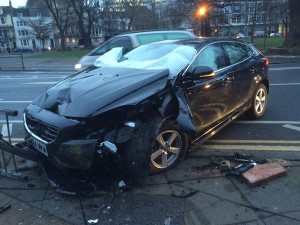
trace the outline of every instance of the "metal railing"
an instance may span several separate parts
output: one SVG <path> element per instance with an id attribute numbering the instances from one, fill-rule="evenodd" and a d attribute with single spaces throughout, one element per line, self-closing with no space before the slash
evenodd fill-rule
<path id="1" fill-rule="evenodd" d="M 12 146 L 11 137 L 11 132 L 9 122 L 9 116 L 10 116 L 14 117 L 18 115 L 18 111 L 14 110 L 2 109 L 0 109 L 0 115 L 6 116 L 5 117 L 6 124 L 3 126 L 6 126 L 7 135 L 6 135 L 8 139 L 8 142 L 3 139 L 3 135 L 0 131 L 0 147 L 2 159 L 0 161 L 0 174 L 9 177 L 20 179 L 27 179 L 22 174 L 18 172 L 18 169 L 16 164 L 15 155 L 9 151 L 6 151 L 6 149 L 15 148 Z M 13 162 L 13 167 L 12 169 L 8 169 L 7 163 L 8 164 L 10 160 L 11 158 Z"/>
<path id="2" fill-rule="evenodd" d="M 21 54 L 2 54 L 4 55 L 0 55 L 0 70 L 13 69 L 20 69 L 25 70 L 24 60 L 23 59 L 23 55 Z"/>

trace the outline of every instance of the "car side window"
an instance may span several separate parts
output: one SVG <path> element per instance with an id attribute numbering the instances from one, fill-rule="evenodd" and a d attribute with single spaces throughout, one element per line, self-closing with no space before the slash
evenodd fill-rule
<path id="1" fill-rule="evenodd" d="M 124 54 L 133 49 L 133 47 L 131 41 L 129 37 L 118 37 L 111 39 L 106 42 L 94 50 L 93 50 L 91 55 L 102 55 L 114 48 L 117 47 L 123 47 L 123 54 Z"/>
<path id="2" fill-rule="evenodd" d="M 230 62 L 230 64 L 235 64 L 244 60 L 245 59 L 246 59 L 251 55 L 249 55 L 250 53 L 245 46 L 239 43 L 235 43 L 234 42 L 230 43 L 224 43 L 223 45 L 228 55 Z"/>
<path id="3" fill-rule="evenodd" d="M 133 47 L 131 41 L 129 37 L 127 37 L 123 36 L 125 37 L 120 37 L 116 38 L 109 43 L 108 51 L 114 48 L 119 47 L 123 47 L 123 54 L 127 53 L 129 51 L 134 48 Z"/>
<path id="4" fill-rule="evenodd" d="M 212 68 L 214 71 L 226 67 L 227 63 L 226 62 L 226 58 L 223 52 L 221 44 L 217 43 L 219 44 L 212 44 L 207 46 L 201 51 L 192 64 L 189 69 L 189 72 L 191 72 L 198 66 L 206 66 Z"/>

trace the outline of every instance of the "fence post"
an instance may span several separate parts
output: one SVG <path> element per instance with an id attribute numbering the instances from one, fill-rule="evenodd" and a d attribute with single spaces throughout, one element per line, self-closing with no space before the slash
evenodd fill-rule
<path id="1" fill-rule="evenodd" d="M 24 71 L 25 69 L 23 58 L 23 54 L 21 54 L 22 67 Z"/>

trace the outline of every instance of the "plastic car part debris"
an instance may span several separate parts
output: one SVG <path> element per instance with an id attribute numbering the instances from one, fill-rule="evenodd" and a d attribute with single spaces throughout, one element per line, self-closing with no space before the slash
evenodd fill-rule
<path id="1" fill-rule="evenodd" d="M 225 161 L 221 161 L 219 165 L 220 172 L 226 172 L 231 170 L 230 162 L 227 160 L 223 160 Z"/>
<path id="2" fill-rule="evenodd" d="M 253 162 L 253 161 L 251 157 L 252 156 L 241 155 L 241 154 L 236 152 L 235 154 L 234 152 L 235 158 L 234 160 L 237 162 L 254 163 Z"/>
<path id="3" fill-rule="evenodd" d="M 134 128 L 134 126 L 135 128 L 137 124 L 134 122 L 129 121 L 125 123 L 126 126 Z"/>
<path id="4" fill-rule="evenodd" d="M 113 154 L 116 154 L 117 150 L 117 149 L 116 145 L 108 141 L 103 141 L 105 142 L 100 143 L 100 147 L 103 148 L 105 149 L 103 150 L 107 150 Z"/>
<path id="5" fill-rule="evenodd" d="M 11 205 L 7 203 L 5 204 L 4 205 L 0 207 L 0 213 L 1 213 L 10 208 L 11 206 Z"/>
<path id="6" fill-rule="evenodd" d="M 100 219 L 93 219 L 95 220 L 91 219 L 87 221 L 89 225 L 90 224 L 97 224 L 99 220 Z"/>
<path id="7" fill-rule="evenodd" d="M 126 184 L 123 180 L 119 182 L 118 185 L 121 189 L 122 188 L 126 186 Z"/>
<path id="8" fill-rule="evenodd" d="M 229 173 L 230 175 L 234 175 L 239 176 L 250 169 L 254 167 L 255 163 L 244 163 L 246 164 L 241 164 L 236 167 L 232 169 L 231 170 Z"/>

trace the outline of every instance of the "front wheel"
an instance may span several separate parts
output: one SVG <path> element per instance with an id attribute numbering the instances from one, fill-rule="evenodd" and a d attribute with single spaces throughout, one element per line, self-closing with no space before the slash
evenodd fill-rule
<path id="1" fill-rule="evenodd" d="M 255 94 L 252 101 L 252 105 L 250 109 L 246 112 L 247 116 L 253 119 L 257 119 L 263 116 L 264 113 L 266 109 L 268 100 L 268 95 L 267 90 L 264 84 L 259 84 L 259 85 L 256 90 Z"/>
<path id="2" fill-rule="evenodd" d="M 184 159 L 187 151 L 187 138 L 186 134 L 182 133 L 178 128 L 174 121 L 170 120 L 166 120 L 162 125 L 159 130 L 156 134 L 156 137 L 152 145 L 152 150 L 150 164 L 150 174 L 156 174 L 171 169 Z"/>

